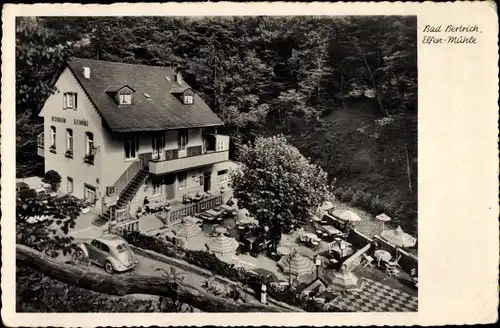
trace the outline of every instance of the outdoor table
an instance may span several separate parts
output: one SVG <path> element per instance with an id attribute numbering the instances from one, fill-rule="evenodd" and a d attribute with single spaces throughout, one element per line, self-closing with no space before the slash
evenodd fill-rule
<path id="1" fill-rule="evenodd" d="M 388 251 L 382 250 L 376 250 L 374 253 L 375 258 L 377 259 L 379 267 L 381 261 L 385 262 L 389 262 L 390 261 L 392 257 L 390 253 Z"/>
<path id="2" fill-rule="evenodd" d="M 277 250 L 278 255 L 282 256 L 285 255 L 289 255 L 290 253 L 291 252 L 289 247 L 285 247 L 281 246 L 282 247 L 278 247 Z"/>
<path id="3" fill-rule="evenodd" d="M 322 227 L 323 230 L 327 232 L 327 234 L 331 236 L 334 235 L 338 235 L 342 234 L 342 232 L 334 227 L 330 225 L 326 225 Z"/>
<path id="4" fill-rule="evenodd" d="M 213 209 L 211 209 L 205 212 L 205 213 L 212 216 L 217 218 L 218 217 L 222 214 L 222 211 L 217 211 Z"/>
<path id="5" fill-rule="evenodd" d="M 330 252 L 333 252 L 337 254 L 342 258 L 346 257 L 353 254 L 354 252 L 351 246 L 352 246 L 349 242 L 342 240 L 340 240 L 340 244 L 341 242 L 343 244 L 345 248 L 341 250 L 339 242 L 336 242 L 331 243 L 329 248 Z"/>

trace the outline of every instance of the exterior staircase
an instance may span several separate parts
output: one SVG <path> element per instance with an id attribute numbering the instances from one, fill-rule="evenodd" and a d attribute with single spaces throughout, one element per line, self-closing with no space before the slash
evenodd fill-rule
<path id="1" fill-rule="evenodd" d="M 130 166 L 122 175 L 115 184 L 116 193 L 118 193 L 119 197 L 116 205 L 111 206 L 101 215 L 104 219 L 109 221 L 112 215 L 112 211 L 119 212 L 127 211 L 126 215 L 128 216 L 128 211 L 127 206 L 139 189 L 147 179 L 149 175 L 149 171 L 147 166 L 142 163 L 146 163 L 142 161 L 141 162 L 137 162 Z"/>

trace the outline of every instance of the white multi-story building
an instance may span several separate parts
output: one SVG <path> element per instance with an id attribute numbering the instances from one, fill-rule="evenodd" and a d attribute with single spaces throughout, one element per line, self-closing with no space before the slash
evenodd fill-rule
<path id="1" fill-rule="evenodd" d="M 105 215 L 112 208 L 141 203 L 146 195 L 149 199 L 180 200 L 184 194 L 202 191 L 217 191 L 228 182 L 229 160 L 229 136 L 217 134 L 217 127 L 224 124 L 217 116 L 183 79 L 170 68 L 70 58 L 55 80 L 56 92 L 48 98 L 40 114 L 44 119 L 44 133 L 39 136 L 39 154 L 44 157 L 46 171 L 55 169 L 62 177 L 61 190 L 80 198 L 85 198 L 94 202 L 93 212 Z"/>

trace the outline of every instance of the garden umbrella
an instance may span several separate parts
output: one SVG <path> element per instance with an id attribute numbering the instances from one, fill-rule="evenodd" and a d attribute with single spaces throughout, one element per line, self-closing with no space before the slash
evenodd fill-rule
<path id="1" fill-rule="evenodd" d="M 283 256 L 278 263 L 278 265 L 284 272 L 293 276 L 299 277 L 313 273 L 315 265 L 311 260 L 301 255 L 295 251 L 292 251 L 291 254 Z"/>
<path id="2" fill-rule="evenodd" d="M 216 255 L 224 256 L 229 255 L 233 255 L 240 244 L 233 238 L 222 234 L 215 237 L 210 238 L 206 245 L 209 251 L 210 252 Z"/>
<path id="3" fill-rule="evenodd" d="M 188 239 L 188 238 L 196 236 L 200 234 L 202 229 L 199 225 L 190 220 L 184 220 L 181 224 L 173 228 L 173 232 L 175 233 L 177 237 L 180 237 Z"/>
<path id="4" fill-rule="evenodd" d="M 343 266 L 338 270 L 336 270 L 328 274 L 328 277 L 332 280 L 327 289 L 334 291 L 358 291 L 362 289 L 362 280 L 357 278 L 355 275 L 344 266 Z"/>
<path id="5" fill-rule="evenodd" d="M 415 238 L 408 234 L 403 231 L 399 225 L 398 228 L 394 230 L 387 230 L 382 232 L 381 235 L 385 240 L 394 245 L 400 247 L 413 247 L 416 243 L 416 238 Z"/>
<path id="6" fill-rule="evenodd" d="M 378 216 L 377 214 L 376 219 L 382 222 L 382 231 L 384 231 L 384 223 L 389 221 L 392 219 L 389 216 L 384 213 L 379 215 Z"/>
<path id="7" fill-rule="evenodd" d="M 354 222 L 361 221 L 361 219 L 358 214 L 348 210 L 346 210 L 339 215 L 339 219 L 344 220 L 342 221 Z"/>

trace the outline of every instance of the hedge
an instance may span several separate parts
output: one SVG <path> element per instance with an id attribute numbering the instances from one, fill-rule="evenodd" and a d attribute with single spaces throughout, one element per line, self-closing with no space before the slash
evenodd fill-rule
<path id="1" fill-rule="evenodd" d="M 128 243 L 138 248 L 147 249 L 172 258 L 183 260 L 189 263 L 210 271 L 215 274 L 243 284 L 251 288 L 259 296 L 262 284 L 267 286 L 268 295 L 275 300 L 299 307 L 309 312 L 325 312 L 329 311 L 342 312 L 340 309 L 327 307 L 322 303 L 305 297 L 298 296 L 294 291 L 287 288 L 281 288 L 272 283 L 272 280 L 263 275 L 258 275 L 243 268 L 237 268 L 232 264 L 219 260 L 216 256 L 205 251 L 196 251 L 184 249 L 174 244 L 168 240 L 163 241 L 159 238 L 143 234 L 137 231 L 131 232 L 124 232 L 123 237 Z"/>

